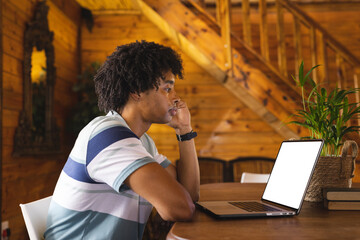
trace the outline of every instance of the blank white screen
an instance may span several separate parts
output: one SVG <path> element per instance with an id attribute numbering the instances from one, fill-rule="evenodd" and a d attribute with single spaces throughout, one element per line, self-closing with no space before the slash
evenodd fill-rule
<path id="1" fill-rule="evenodd" d="M 321 149 L 322 141 L 318 140 L 319 141 L 295 141 L 283 142 L 281 146 L 272 171 L 262 198 L 279 204 L 298 209 L 299 208 L 314 166 Z"/>

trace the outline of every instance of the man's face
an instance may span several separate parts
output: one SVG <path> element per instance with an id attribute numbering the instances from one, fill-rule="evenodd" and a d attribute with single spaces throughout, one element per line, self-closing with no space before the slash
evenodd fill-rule
<path id="1" fill-rule="evenodd" d="M 141 103 L 142 115 L 143 119 L 151 123 L 167 123 L 171 121 L 172 117 L 176 115 L 177 111 L 176 103 L 179 99 L 176 94 L 175 89 L 174 91 L 175 78 L 171 71 L 169 71 L 160 79 L 160 83 L 157 89 L 151 89 L 145 92 L 141 93 L 141 97 L 142 105 Z"/>

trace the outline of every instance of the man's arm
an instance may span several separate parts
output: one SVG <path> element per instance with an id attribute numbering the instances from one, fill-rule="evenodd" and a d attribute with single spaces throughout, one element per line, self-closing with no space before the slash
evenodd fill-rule
<path id="1" fill-rule="evenodd" d="M 157 210 L 159 214 L 164 220 L 171 221 L 177 221 L 190 220 L 195 210 L 195 206 L 193 202 L 198 200 L 199 196 L 199 169 L 194 140 L 192 139 L 187 141 L 179 142 L 180 159 L 177 170 L 172 164 L 165 169 L 157 163 L 149 163 L 139 168 L 128 177 L 125 182 L 132 190 L 150 202 Z M 178 135 L 186 134 L 192 130 L 190 122 L 190 113 L 184 101 L 177 104 L 178 110 L 176 115 L 168 125 L 174 128 Z"/>
<path id="2" fill-rule="evenodd" d="M 173 170 L 174 166 L 170 165 L 167 170 L 174 175 L 176 175 L 177 180 L 181 183 L 189 193 L 191 197 L 194 202 L 198 201 L 199 197 L 200 175 L 199 171 L 199 167 L 196 150 L 195 146 L 194 139 L 184 141 L 179 141 L 179 147 L 180 159 L 177 166 L 176 171 Z M 190 113 L 185 102 L 179 101 L 177 105 L 178 111 L 176 115 L 173 119 L 168 125 L 174 128 L 176 132 L 176 134 L 181 135 L 188 133 L 192 131 L 191 124 L 191 120 Z"/>
<path id="3" fill-rule="evenodd" d="M 194 202 L 198 201 L 199 197 L 199 190 L 200 182 L 199 171 L 199 167 L 194 141 L 193 139 L 187 141 L 179 142 L 180 159 L 177 168 L 177 178 L 180 183 L 186 188 Z"/>
<path id="4" fill-rule="evenodd" d="M 156 209 L 162 218 L 167 221 L 179 221 L 190 220 L 195 210 L 194 204 L 187 190 L 180 184 L 161 166 L 157 163 L 150 163 L 141 167 L 128 176 L 125 182 L 133 191 L 140 195 L 152 204 Z"/>

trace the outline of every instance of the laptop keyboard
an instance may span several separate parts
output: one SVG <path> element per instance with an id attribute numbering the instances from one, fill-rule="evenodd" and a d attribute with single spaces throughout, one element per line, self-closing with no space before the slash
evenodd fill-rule
<path id="1" fill-rule="evenodd" d="M 279 209 L 274 208 L 270 206 L 257 202 L 228 202 L 233 205 L 249 212 L 266 212 L 279 211 Z"/>

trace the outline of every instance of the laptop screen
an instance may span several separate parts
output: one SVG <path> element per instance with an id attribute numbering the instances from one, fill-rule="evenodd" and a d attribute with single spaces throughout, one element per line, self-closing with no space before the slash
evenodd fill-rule
<path id="1" fill-rule="evenodd" d="M 284 141 L 281 145 L 273 168 L 264 192 L 262 199 L 293 208 L 299 209 L 314 167 L 321 152 L 323 141 L 321 140 L 307 140 L 303 141 Z"/>

